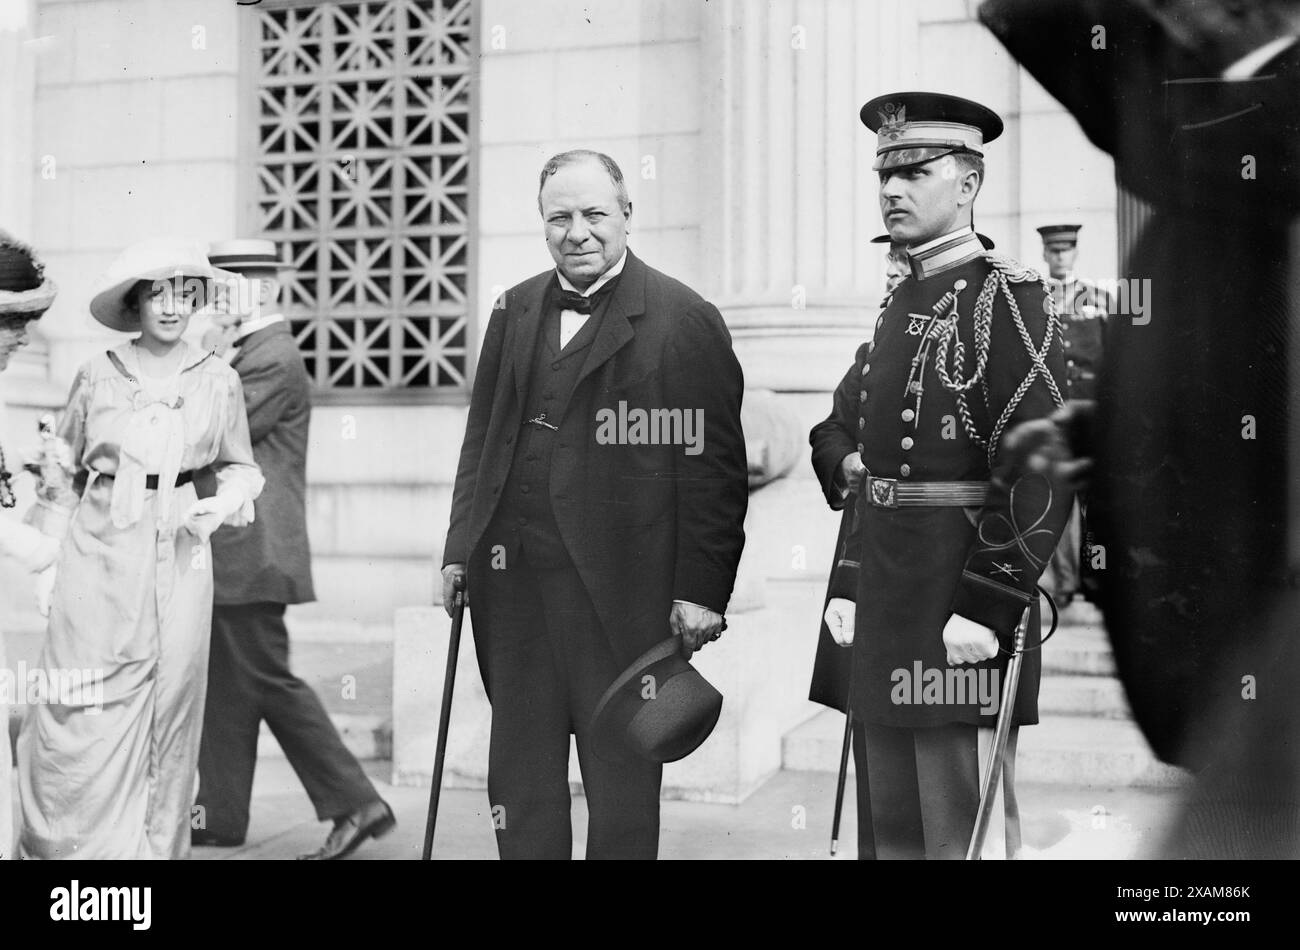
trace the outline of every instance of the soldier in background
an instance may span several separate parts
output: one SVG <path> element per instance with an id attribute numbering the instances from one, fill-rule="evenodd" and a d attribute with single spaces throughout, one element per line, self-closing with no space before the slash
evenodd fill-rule
<path id="1" fill-rule="evenodd" d="M 1043 243 L 1043 259 L 1047 266 L 1054 304 L 1061 319 L 1066 365 L 1066 401 L 1093 401 L 1096 396 L 1096 381 L 1103 353 L 1103 337 L 1108 302 L 1104 293 L 1094 283 L 1078 277 L 1074 270 L 1078 254 L 1078 224 L 1059 224 L 1038 227 Z M 1080 495 L 1077 499 L 1060 542 L 1044 575 L 1044 585 L 1061 608 L 1066 607 L 1087 583 L 1081 563 L 1081 550 L 1086 531 L 1086 502 Z"/>

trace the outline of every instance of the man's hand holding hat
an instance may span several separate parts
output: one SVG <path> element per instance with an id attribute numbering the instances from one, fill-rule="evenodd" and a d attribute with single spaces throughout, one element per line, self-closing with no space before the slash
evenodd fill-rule
<path id="1" fill-rule="evenodd" d="M 683 644 L 683 652 L 687 657 L 721 635 L 723 616 L 710 609 L 681 601 L 674 601 L 670 616 L 670 627 L 673 634 L 681 637 Z"/>

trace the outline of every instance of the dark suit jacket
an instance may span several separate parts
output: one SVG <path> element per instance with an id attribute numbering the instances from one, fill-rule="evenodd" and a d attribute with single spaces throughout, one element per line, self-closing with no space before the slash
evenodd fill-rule
<path id="1" fill-rule="evenodd" d="M 306 457 L 311 410 L 309 381 L 305 366 L 287 322 L 281 321 L 253 333 L 241 340 L 232 364 L 243 384 L 254 456 L 266 479 L 265 489 L 255 504 L 255 522 L 245 527 L 222 526 L 212 537 L 216 605 L 228 605 L 267 602 L 297 604 L 315 600 L 305 513 Z M 210 494 L 215 488 L 215 479 L 206 474 L 200 478 L 199 494 Z"/>
<path id="2" fill-rule="evenodd" d="M 550 499 L 560 534 L 610 639 L 616 658 L 626 664 L 667 635 L 671 602 L 679 598 L 723 613 L 728 605 L 744 540 L 743 523 L 748 501 L 746 456 L 740 415 L 744 376 L 730 346 L 730 334 L 717 309 L 684 285 L 645 265 L 630 252 L 559 428 L 550 477 Z M 499 503 L 522 423 L 534 347 L 538 344 L 546 289 L 556 276 L 550 270 L 513 287 L 495 305 L 482 347 L 457 474 L 443 564 L 466 563 L 472 611 L 476 573 L 486 569 L 484 534 Z M 606 408 L 617 413 L 621 402 L 629 408 L 703 410 L 703 452 L 688 456 L 680 445 L 613 445 L 597 443 L 597 414 Z M 492 635 L 481 614 L 474 615 L 476 644 L 485 684 L 491 691 L 486 645 Z"/>
<path id="3" fill-rule="evenodd" d="M 1150 282 L 1149 323 L 1112 312 L 1098 392 L 1094 477 L 1090 490 L 1090 528 L 1107 555 L 1100 600 L 1133 712 L 1155 750 L 1166 761 L 1198 767 L 1217 755 L 1222 709 L 1251 709 L 1241 698 L 1245 673 L 1258 677 L 1259 695 L 1293 696 L 1294 687 L 1275 660 L 1261 660 L 1272 602 L 1285 583 L 1287 487 L 1287 437 L 1288 356 L 1297 344 L 1288 340 L 1288 227 L 1300 208 L 1300 50 L 1293 45 L 1246 82 L 1216 82 L 1218 67 L 1200 63 L 1130 2 L 990 0 L 979 16 L 1035 78 L 1067 107 L 1092 141 L 1115 157 L 1118 179 L 1155 209 L 1124 275 Z M 1107 49 L 1092 49 L 1095 27 L 1106 27 Z M 1247 438 L 1245 416 L 1252 417 L 1257 435 Z"/>

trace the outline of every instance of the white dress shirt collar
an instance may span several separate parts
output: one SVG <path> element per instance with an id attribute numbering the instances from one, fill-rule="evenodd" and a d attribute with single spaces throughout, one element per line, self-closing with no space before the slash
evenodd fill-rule
<path id="1" fill-rule="evenodd" d="M 616 263 L 612 266 L 585 290 L 580 291 L 557 269 L 556 273 L 561 287 L 566 290 L 579 293 L 584 296 L 590 296 L 621 273 L 625 266 L 628 252 L 626 248 Z"/>

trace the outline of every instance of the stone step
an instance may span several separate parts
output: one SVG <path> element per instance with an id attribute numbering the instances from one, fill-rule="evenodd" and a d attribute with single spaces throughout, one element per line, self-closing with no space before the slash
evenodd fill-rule
<path id="1" fill-rule="evenodd" d="M 1042 647 L 1042 663 L 1045 674 L 1058 674 L 1109 677 L 1115 676 L 1116 669 L 1113 651 L 1108 638 L 1104 631 L 1099 628 L 1064 626 Z"/>
<path id="2" fill-rule="evenodd" d="M 1122 685 L 1113 677 L 1094 675 L 1048 674 L 1042 676 L 1039 695 L 1040 715 L 1057 714 L 1075 716 L 1087 716 L 1118 720 L 1129 720 L 1131 716 Z"/>
<path id="3" fill-rule="evenodd" d="M 1179 787 L 1189 783 L 1190 777 L 1186 771 L 1161 762 L 1155 757 L 1137 725 L 1133 721 L 1075 716 L 1043 715 L 1039 725 L 1022 730 L 1018 754 L 1018 778 L 1028 782 L 1054 782 L 1080 785 L 1111 786 Z"/>
<path id="4" fill-rule="evenodd" d="M 1179 786 L 1186 782 L 1186 772 L 1160 763 L 1153 755 L 1137 727 L 1129 721 L 1076 716 L 1044 715 L 1039 725 L 1021 730 L 1017 760 L 1017 781 L 1084 786 Z M 783 769 L 795 771 L 835 771 L 838 767 L 844 724 L 843 714 L 825 709 L 786 735 L 783 741 Z"/>

